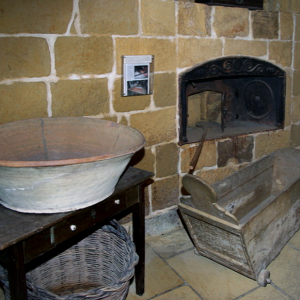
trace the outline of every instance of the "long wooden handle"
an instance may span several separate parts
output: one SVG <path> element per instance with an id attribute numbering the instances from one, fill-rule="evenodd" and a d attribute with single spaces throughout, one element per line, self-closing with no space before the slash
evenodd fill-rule
<path id="1" fill-rule="evenodd" d="M 193 174 L 193 173 L 195 169 L 203 147 L 205 139 L 207 134 L 208 128 L 206 128 L 197 147 L 196 151 L 190 163 L 189 170 L 189 174 Z"/>

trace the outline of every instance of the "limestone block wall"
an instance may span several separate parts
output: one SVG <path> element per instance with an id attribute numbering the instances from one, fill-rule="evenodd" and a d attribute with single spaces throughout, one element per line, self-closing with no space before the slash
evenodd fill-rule
<path id="1" fill-rule="evenodd" d="M 285 129 L 240 138 L 206 142 L 197 166 L 197 174 L 210 182 L 220 179 L 241 166 L 279 148 L 291 145 L 295 147 L 300 145 L 300 73 L 300 0 L 287 0 L 265 1 L 265 9 L 261 11 L 250 11 L 246 9 L 198 4 L 188 1 L 160 0 L 15 0 L 0 2 L 0 124 L 27 118 L 61 116 L 87 116 L 107 119 L 129 125 L 140 130 L 147 140 L 145 150 L 134 157 L 132 164 L 155 173 L 152 184 L 146 190 L 146 214 L 151 216 L 170 209 L 176 205 L 181 194 L 181 178 L 188 170 L 188 165 L 195 150 L 195 145 L 178 146 L 178 125 L 177 90 L 178 75 L 187 68 L 204 61 L 227 55 L 248 55 L 268 60 L 284 69 L 287 74 Z M 154 91 L 152 95 L 121 97 L 122 55 L 136 55 L 140 54 L 155 55 Z"/>

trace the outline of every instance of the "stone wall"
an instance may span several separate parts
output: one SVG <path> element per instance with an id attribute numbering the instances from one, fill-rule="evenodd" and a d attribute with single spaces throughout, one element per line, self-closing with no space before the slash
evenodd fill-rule
<path id="1" fill-rule="evenodd" d="M 282 147 L 300 145 L 300 132 L 298 124 L 300 120 L 300 0 L 287 0 L 265 1 L 265 11 L 251 11 L 247 9 L 197 4 L 187 1 L 159 0 L 28 0 L 0 1 L 0 124 L 26 118 L 60 116 L 89 116 L 107 119 L 129 125 L 140 130 L 148 141 L 144 151 L 135 156 L 132 164 L 155 173 L 152 184 L 146 190 L 146 212 L 150 217 L 175 207 L 181 194 L 181 178 L 188 169 L 188 165 L 195 150 L 195 145 L 178 146 L 177 86 L 178 75 L 187 68 L 210 59 L 230 55 L 248 55 L 268 60 L 284 69 L 287 74 L 285 129 L 238 138 L 206 142 L 197 166 L 197 174 L 211 182 L 221 178 L 247 163 Z M 155 55 L 154 91 L 153 95 L 121 97 L 122 55 L 137 55 L 142 54 Z M 233 147 L 238 147 L 241 156 L 236 157 Z"/>

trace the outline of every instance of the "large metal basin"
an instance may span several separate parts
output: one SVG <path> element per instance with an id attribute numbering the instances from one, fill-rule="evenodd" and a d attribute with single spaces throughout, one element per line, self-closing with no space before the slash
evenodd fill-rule
<path id="1" fill-rule="evenodd" d="M 0 126 L 0 203 L 6 207 L 17 211 L 29 213 L 55 213 L 75 210 L 89 206 L 106 198 L 113 193 L 115 186 L 134 153 L 143 147 L 145 142 L 143 135 L 138 131 L 128 126 L 95 118 L 81 117 L 57 117 L 49 118 L 32 119 L 8 123 Z"/>

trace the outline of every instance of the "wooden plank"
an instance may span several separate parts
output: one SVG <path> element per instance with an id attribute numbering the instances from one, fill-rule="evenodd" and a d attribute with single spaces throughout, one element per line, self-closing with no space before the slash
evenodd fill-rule
<path id="1" fill-rule="evenodd" d="M 232 223 L 237 224 L 238 220 L 234 216 L 230 214 L 216 203 L 217 201 L 217 196 L 214 190 L 210 185 L 200 178 L 194 175 L 188 174 L 183 177 L 182 181 L 184 188 L 193 196 L 185 200 L 183 197 L 181 200 L 182 203 L 186 203 L 192 207 L 204 212 L 210 215 L 220 218 Z"/>
<path id="2" fill-rule="evenodd" d="M 186 214 L 183 214 L 184 221 L 187 226 L 195 246 L 200 254 L 207 257 L 232 269 L 249 277 L 253 278 L 253 273 L 245 245 L 244 243 L 242 234 L 237 232 L 233 233 L 222 229 L 209 222 L 205 222 L 199 219 Z"/>
<path id="3" fill-rule="evenodd" d="M 272 192 L 273 181 L 272 178 L 272 167 L 264 171 L 253 178 L 249 177 L 248 181 L 228 193 L 221 198 L 219 198 L 217 203 L 232 214 L 237 217 L 238 220 L 240 220 L 252 210 L 256 207 L 267 198 L 269 197 Z"/>
<path id="4" fill-rule="evenodd" d="M 139 261 L 135 268 L 136 293 L 140 296 L 144 294 L 145 284 L 145 207 L 144 194 L 144 190 L 140 185 L 139 188 L 135 191 L 139 194 L 136 197 L 140 199 L 140 202 L 139 202 L 133 206 L 133 240 L 135 244 L 137 253 L 139 257 Z"/>
<path id="5" fill-rule="evenodd" d="M 245 236 L 245 241 L 248 251 L 251 262 L 256 275 L 257 277 L 261 269 L 265 268 L 278 256 L 280 252 L 293 235 L 299 230 L 300 226 L 300 200 L 294 204 L 294 206 L 288 211 L 281 211 L 281 213 L 277 214 L 271 222 L 267 224 L 263 224 L 261 229 L 249 242 L 247 234 Z"/>
<path id="6" fill-rule="evenodd" d="M 241 231 L 241 227 L 232 223 L 229 222 L 222 219 L 206 213 L 191 207 L 185 204 L 181 203 L 178 204 L 180 211 L 184 214 L 186 214 L 203 221 L 208 222 L 217 227 L 219 227 L 227 231 L 231 232 L 235 234 L 239 234 Z"/>
<path id="7" fill-rule="evenodd" d="M 6 253 L 7 255 L 6 265 L 8 273 L 8 277 L 10 288 L 10 300 L 27 300 L 27 287 L 26 283 L 24 258 L 22 244 L 19 243 L 7 249 Z"/>
<path id="8" fill-rule="evenodd" d="M 274 187 L 279 191 L 287 188 L 296 181 L 300 179 L 300 151 L 297 149 L 288 148 L 290 149 L 284 148 L 286 149 L 279 149 L 275 151 L 274 160 L 274 183 L 275 183 Z"/>
<path id="9" fill-rule="evenodd" d="M 249 178 L 254 178 L 267 169 L 273 166 L 273 153 L 260 159 L 235 172 L 234 173 L 219 181 L 212 184 L 212 188 L 217 192 L 218 198 L 224 197 L 227 194 L 236 189 L 240 186 L 248 182 Z"/>

